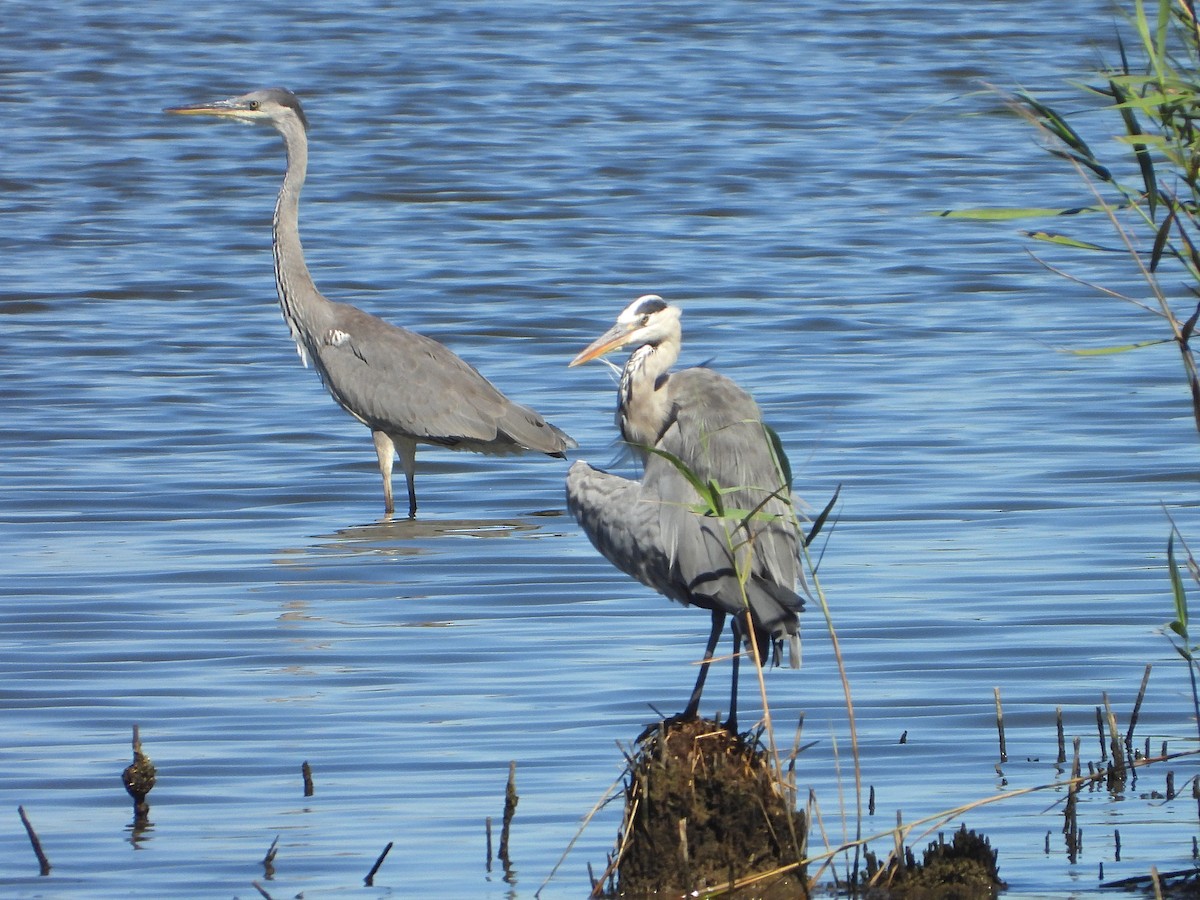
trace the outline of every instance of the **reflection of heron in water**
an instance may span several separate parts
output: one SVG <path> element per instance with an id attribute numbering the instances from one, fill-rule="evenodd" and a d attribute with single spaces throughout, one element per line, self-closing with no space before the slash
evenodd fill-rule
<path id="1" fill-rule="evenodd" d="M 670 373 L 681 347 L 680 310 L 653 294 L 638 298 L 620 314 L 615 325 L 572 360 L 572 367 L 629 344 L 634 348 L 621 373 L 616 417 L 623 438 L 644 460 L 644 478 L 639 482 L 608 474 L 578 460 L 570 468 L 567 481 L 567 505 L 598 550 L 616 567 L 671 599 L 710 610 L 712 626 L 702 665 L 683 717 L 695 716 L 710 662 L 727 615 L 731 615 L 734 644 L 730 728 L 736 728 L 737 674 L 741 648 L 753 635 L 762 660 L 771 649 L 777 664 L 786 644 L 792 667 L 800 666 L 799 617 L 806 591 L 798 560 L 801 536 L 793 506 L 781 447 L 763 422 L 755 401 L 731 380 L 706 368 L 692 368 Z M 707 491 L 713 485 L 725 515 L 701 512 L 697 484 Z"/>
<path id="2" fill-rule="evenodd" d="M 448 552 L 437 541 L 447 538 L 490 539 L 529 535 L 540 531 L 541 527 L 536 522 L 504 519 L 447 519 L 443 520 L 399 519 L 344 527 L 331 534 L 314 536 L 314 544 L 278 556 L 276 562 L 290 566 L 310 566 L 314 557 L 390 556 L 409 557 Z"/>
<path id="3" fill-rule="evenodd" d="M 305 262 L 298 229 L 298 201 L 307 171 L 307 121 L 296 96 L 285 89 L 268 89 L 220 101 L 167 109 L 169 113 L 214 116 L 271 125 L 282 135 L 288 162 L 275 210 L 273 236 L 276 283 L 283 314 L 304 364 L 311 361 L 336 403 L 372 430 L 383 485 L 386 513 L 393 513 L 392 463 L 398 452 L 406 477 L 410 517 L 416 516 L 415 455 L 418 443 L 490 454 L 537 452 L 560 458 L 577 443 L 534 411 L 508 399 L 472 367 L 440 343 L 391 324 L 347 304 L 331 302 L 317 290 Z"/>

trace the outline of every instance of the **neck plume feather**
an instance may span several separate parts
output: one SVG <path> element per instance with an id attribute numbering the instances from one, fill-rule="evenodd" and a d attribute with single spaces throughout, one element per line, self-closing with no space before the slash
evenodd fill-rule
<path id="1" fill-rule="evenodd" d="M 619 389 L 618 426 L 626 442 L 639 447 L 650 447 L 655 445 L 660 437 L 670 412 L 667 385 L 670 376 L 664 377 L 677 357 L 678 346 L 661 343 L 656 345 L 643 345 L 631 354 L 622 372 Z"/>

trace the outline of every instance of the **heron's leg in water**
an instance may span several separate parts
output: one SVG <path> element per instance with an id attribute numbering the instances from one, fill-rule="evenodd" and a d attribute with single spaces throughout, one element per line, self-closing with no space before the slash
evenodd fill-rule
<path id="1" fill-rule="evenodd" d="M 712 610 L 712 629 L 706 647 L 703 661 L 701 664 L 699 674 L 683 716 L 687 718 L 693 717 L 697 714 L 702 692 L 710 664 L 725 621 L 725 613 L 718 610 Z"/>
<path id="2" fill-rule="evenodd" d="M 417 504 L 415 488 L 415 470 L 416 442 L 411 440 L 393 435 L 392 439 L 395 444 L 406 478 L 409 506 L 409 518 L 415 518 L 417 510 Z"/>
<path id="3" fill-rule="evenodd" d="M 379 468 L 382 478 L 385 503 L 385 512 L 389 515 L 394 511 L 392 488 L 392 471 L 395 448 L 392 439 L 382 431 L 376 430 L 372 432 L 377 455 Z"/>

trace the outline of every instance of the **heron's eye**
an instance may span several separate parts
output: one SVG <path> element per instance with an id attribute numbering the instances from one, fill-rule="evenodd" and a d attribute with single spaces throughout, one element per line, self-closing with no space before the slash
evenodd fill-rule
<path id="1" fill-rule="evenodd" d="M 649 323 L 650 317 L 649 315 L 643 315 L 641 318 L 640 326 L 645 327 Z"/>
<path id="2" fill-rule="evenodd" d="M 248 105 L 250 110 L 258 110 L 260 107 L 260 102 L 257 100 L 251 100 Z"/>

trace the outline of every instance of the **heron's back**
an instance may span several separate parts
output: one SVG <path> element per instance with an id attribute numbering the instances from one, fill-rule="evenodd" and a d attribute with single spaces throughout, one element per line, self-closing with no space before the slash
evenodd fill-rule
<path id="1" fill-rule="evenodd" d="M 323 381 L 339 404 L 370 428 L 418 442 L 477 452 L 504 454 L 535 451 L 556 455 L 576 446 L 575 441 L 531 409 L 508 399 L 474 368 L 439 342 L 385 321 L 347 304 L 333 304 L 335 315 L 326 332 L 314 336 L 313 354 Z"/>

